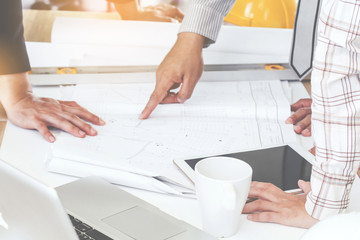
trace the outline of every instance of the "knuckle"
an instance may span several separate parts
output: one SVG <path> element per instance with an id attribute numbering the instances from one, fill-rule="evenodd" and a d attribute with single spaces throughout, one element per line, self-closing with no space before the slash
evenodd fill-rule
<path id="1" fill-rule="evenodd" d="M 65 127 L 66 126 L 69 124 L 68 120 L 67 120 L 63 118 L 62 118 L 59 120 L 58 121 L 60 125 L 61 126 Z"/>
<path id="2" fill-rule="evenodd" d="M 39 121 L 40 123 L 40 121 L 36 113 L 32 113 L 31 115 L 27 117 L 29 121 L 35 123 L 36 125 Z"/>
<path id="3" fill-rule="evenodd" d="M 153 92 L 150 96 L 150 99 L 157 99 L 158 97 L 157 93 Z"/>
<path id="4" fill-rule="evenodd" d="M 45 104 L 50 106 L 56 104 L 60 104 L 59 101 L 51 98 L 46 98 L 45 103 Z"/>
<path id="5" fill-rule="evenodd" d="M 251 183 L 251 187 L 255 189 L 259 187 L 260 183 L 261 182 L 254 181 Z"/>
<path id="6" fill-rule="evenodd" d="M 298 111 L 298 113 L 302 115 L 307 113 L 307 109 L 305 108 L 300 108 Z"/>
<path id="7" fill-rule="evenodd" d="M 191 93 L 179 93 L 178 95 L 180 99 L 185 100 L 186 100 L 190 99 L 191 95 Z"/>
<path id="8" fill-rule="evenodd" d="M 77 121 L 79 118 L 74 114 L 70 114 L 69 117 L 71 121 Z"/>
<path id="9" fill-rule="evenodd" d="M 92 128 L 89 124 L 84 123 L 83 130 L 88 131 L 86 132 L 90 132 Z"/>
<path id="10" fill-rule="evenodd" d="M 269 189 L 273 186 L 272 185 L 271 183 L 264 183 L 263 186 L 263 188 L 268 189 Z"/>
<path id="11" fill-rule="evenodd" d="M 303 122 L 300 122 L 296 125 L 298 126 L 302 129 L 304 129 L 305 125 Z"/>
<path id="12" fill-rule="evenodd" d="M 251 192 L 254 194 L 258 196 L 260 196 L 267 192 L 269 188 L 269 184 L 262 182 L 253 182 L 251 188 Z"/>
<path id="13" fill-rule="evenodd" d="M 87 119 L 91 121 L 92 122 L 100 122 L 100 118 L 97 116 L 90 113 L 89 113 L 87 117 Z"/>
<path id="14" fill-rule="evenodd" d="M 257 201 L 258 207 L 262 208 L 266 205 L 265 204 L 264 200 L 259 200 Z"/>
<path id="15" fill-rule="evenodd" d="M 273 185 L 270 183 L 266 183 L 262 184 L 259 188 L 259 191 L 262 193 L 272 192 L 271 191 Z"/>
<path id="16" fill-rule="evenodd" d="M 150 99 L 155 101 L 159 99 L 160 99 L 160 95 L 156 92 L 155 91 L 150 95 Z"/>
<path id="17" fill-rule="evenodd" d="M 35 128 L 38 129 L 42 129 L 46 127 L 46 124 L 41 121 L 37 119 L 35 121 Z"/>
<path id="18" fill-rule="evenodd" d="M 79 129 L 79 128 L 73 125 L 72 124 L 69 128 L 69 131 L 73 133 L 78 133 Z"/>
<path id="19" fill-rule="evenodd" d="M 272 214 L 268 212 L 263 212 L 265 213 L 261 213 L 259 216 L 262 221 L 267 222 L 271 222 L 273 220 L 272 215 Z"/>

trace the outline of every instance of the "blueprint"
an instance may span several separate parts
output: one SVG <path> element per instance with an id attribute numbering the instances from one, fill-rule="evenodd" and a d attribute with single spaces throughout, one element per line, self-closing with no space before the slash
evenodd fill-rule
<path id="1" fill-rule="evenodd" d="M 210 155 L 297 141 L 291 125 L 284 124 L 285 120 L 290 114 L 290 105 L 285 95 L 280 81 L 273 81 L 207 82 L 199 82 L 191 99 L 183 104 L 175 104 L 159 105 L 148 120 L 139 120 L 138 117 L 154 88 L 154 83 L 141 83 L 110 85 L 79 85 L 64 89 L 64 98 L 69 97 L 99 116 L 106 121 L 106 125 L 101 127 L 95 126 L 99 136 L 80 139 L 63 132 L 58 135 L 52 153 L 52 158 L 75 161 L 81 163 L 121 170 L 148 176 L 160 176 L 165 177 L 188 187 L 189 182 L 173 163 L 173 159 L 189 158 L 193 156 Z"/>

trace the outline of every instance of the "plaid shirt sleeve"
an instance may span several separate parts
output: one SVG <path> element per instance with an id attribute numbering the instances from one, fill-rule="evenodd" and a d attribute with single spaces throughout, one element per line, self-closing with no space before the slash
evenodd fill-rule
<path id="1" fill-rule="evenodd" d="M 312 191 L 307 195 L 306 209 L 311 216 L 318 219 L 323 219 L 332 215 L 344 212 L 349 205 L 349 195 L 360 164 L 360 36 L 360 0 L 325 0 L 323 4 L 318 26 L 318 33 L 317 48 L 315 53 L 312 77 L 312 96 L 313 100 L 312 111 L 312 130 L 316 148 L 316 156 L 312 171 L 311 182 Z"/>
<path id="2" fill-rule="evenodd" d="M 184 32 L 191 32 L 199 34 L 205 37 L 204 47 L 208 47 L 208 46 L 216 41 L 218 35 L 223 22 L 224 18 L 231 9 L 236 0 L 192 0 L 186 10 L 185 16 L 182 23 L 180 28 L 179 33 Z"/>

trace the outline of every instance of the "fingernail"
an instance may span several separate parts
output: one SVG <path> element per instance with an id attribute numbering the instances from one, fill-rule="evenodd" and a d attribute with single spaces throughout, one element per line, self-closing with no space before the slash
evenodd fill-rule
<path id="1" fill-rule="evenodd" d="M 99 121 L 101 125 L 105 125 L 106 123 L 104 120 L 100 119 L 100 121 Z"/>
<path id="2" fill-rule="evenodd" d="M 304 129 L 306 130 L 303 130 L 303 133 L 309 134 L 307 133 L 311 132 L 307 129 Z"/>
<path id="3" fill-rule="evenodd" d="M 247 218 L 247 219 L 252 220 L 253 218 L 253 216 L 252 215 L 248 215 Z"/>
<path id="4" fill-rule="evenodd" d="M 90 133 L 93 135 L 97 134 L 97 131 L 93 128 L 91 128 Z"/>
<path id="5" fill-rule="evenodd" d="M 286 119 L 285 123 L 288 124 L 292 124 L 292 120 L 293 119 L 289 118 L 287 119 Z"/>
<path id="6" fill-rule="evenodd" d="M 79 135 L 84 136 L 85 134 L 86 133 L 81 130 L 79 130 Z"/>
<path id="7" fill-rule="evenodd" d="M 178 103 L 184 103 L 186 101 L 180 98 L 178 96 L 177 99 L 176 99 Z"/>
<path id="8" fill-rule="evenodd" d="M 298 126 L 294 126 L 294 130 L 299 131 L 302 129 Z"/>
<path id="9" fill-rule="evenodd" d="M 141 113 L 138 118 L 141 120 L 144 120 L 145 118 L 145 114 L 143 113 Z"/>
<path id="10" fill-rule="evenodd" d="M 49 139 L 52 143 L 56 141 L 54 140 L 56 140 L 54 136 L 51 135 L 49 138 Z"/>

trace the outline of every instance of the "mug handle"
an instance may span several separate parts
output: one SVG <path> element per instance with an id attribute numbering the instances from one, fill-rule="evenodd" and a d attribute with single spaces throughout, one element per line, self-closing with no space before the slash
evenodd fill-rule
<path id="1" fill-rule="evenodd" d="M 230 211 L 235 210 L 236 204 L 236 190 L 233 185 L 229 183 L 225 183 L 223 186 L 223 192 L 222 205 L 223 209 Z"/>

